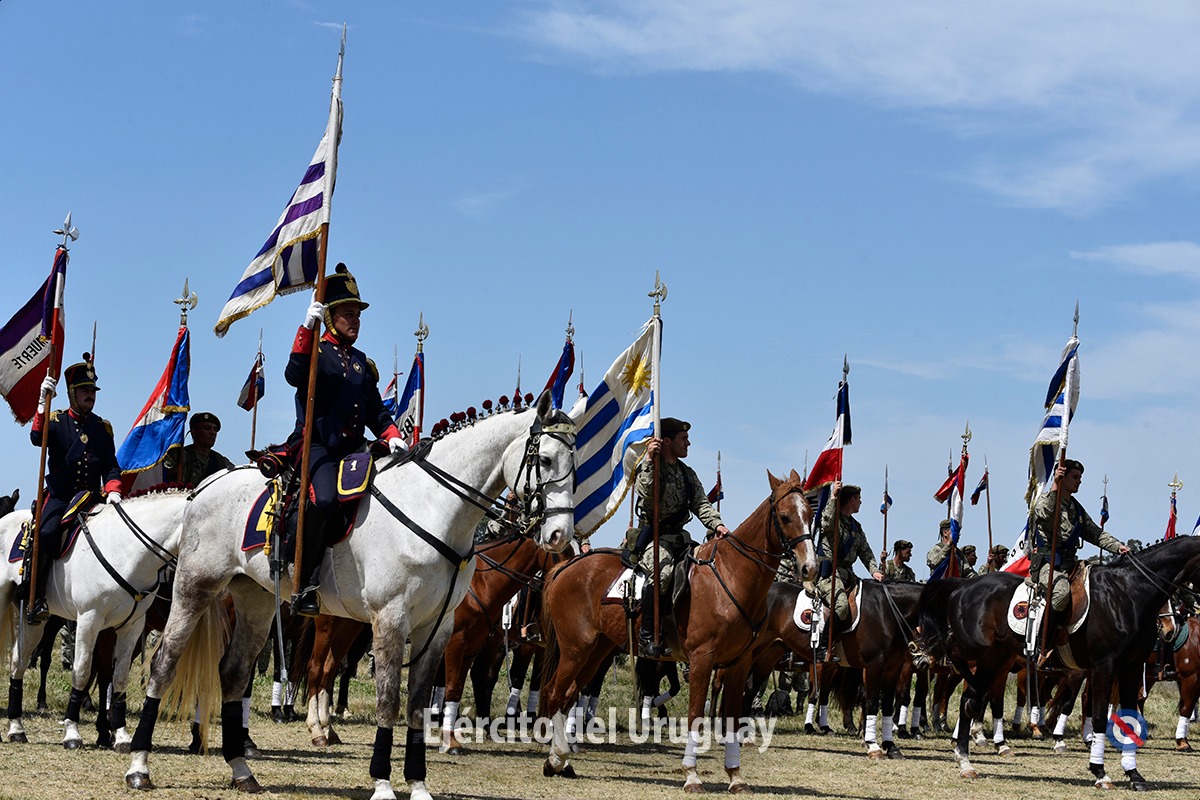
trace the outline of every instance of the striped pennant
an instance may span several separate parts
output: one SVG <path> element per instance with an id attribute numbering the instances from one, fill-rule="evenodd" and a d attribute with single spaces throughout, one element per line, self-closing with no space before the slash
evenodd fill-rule
<path id="1" fill-rule="evenodd" d="M 1026 501 L 1030 507 L 1052 479 L 1059 448 L 1066 445 L 1067 431 L 1078 402 L 1080 381 L 1078 352 L 1079 340 L 1073 336 L 1064 347 L 1060 364 L 1050 383 L 1045 403 L 1046 413 L 1031 449 L 1029 479 Z"/>

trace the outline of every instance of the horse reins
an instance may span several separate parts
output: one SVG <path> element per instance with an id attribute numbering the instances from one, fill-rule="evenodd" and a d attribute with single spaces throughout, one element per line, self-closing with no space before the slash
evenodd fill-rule
<path id="1" fill-rule="evenodd" d="M 124 620 L 112 629 L 119 630 L 129 623 L 136 612 L 141 601 L 148 597 L 154 597 L 159 587 L 163 582 L 160 571 L 153 586 L 145 590 L 138 590 L 115 569 L 99 549 L 85 521 L 81 520 L 80 528 L 96 559 L 118 586 L 127 592 L 134 601 L 133 607 Z M 132 519 L 119 503 L 112 506 L 135 537 L 150 553 L 162 561 L 165 567 L 175 566 L 176 560 L 168 551 L 148 536 Z"/>

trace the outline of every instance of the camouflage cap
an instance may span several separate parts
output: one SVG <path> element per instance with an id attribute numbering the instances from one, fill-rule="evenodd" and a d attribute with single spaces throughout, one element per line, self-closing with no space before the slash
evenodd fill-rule
<path id="1" fill-rule="evenodd" d="M 992 547 L 990 553 L 996 556 L 1002 556 L 1007 557 L 1010 551 L 1007 547 L 1001 544 L 999 544 Z"/>
<path id="2" fill-rule="evenodd" d="M 901 550 L 908 549 L 912 550 L 913 546 L 912 542 L 905 540 L 901 539 L 895 541 L 894 548 L 894 552 L 898 554 Z"/>
<path id="3" fill-rule="evenodd" d="M 967 545 L 960 548 L 960 551 L 965 555 L 971 555 L 976 554 L 977 550 L 976 545 Z"/>

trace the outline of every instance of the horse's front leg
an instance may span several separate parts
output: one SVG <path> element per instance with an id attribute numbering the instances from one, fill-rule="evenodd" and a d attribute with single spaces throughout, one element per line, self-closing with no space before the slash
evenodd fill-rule
<path id="1" fill-rule="evenodd" d="M 969 749 L 971 738 L 971 721 L 975 719 L 975 709 L 981 705 L 981 699 L 971 683 L 964 681 L 960 701 L 960 710 L 955 732 L 956 732 L 954 754 L 959 763 L 961 777 L 974 779 L 979 777 L 969 760 Z M 976 675 L 980 676 L 980 671 L 977 665 Z"/>
<path id="2" fill-rule="evenodd" d="M 133 653 L 140 636 L 135 631 L 124 631 L 117 638 L 114 649 L 112 671 L 112 699 L 109 714 L 110 729 L 112 734 L 112 746 L 117 753 L 129 754 L 132 737 L 127 728 L 127 688 Z"/>
<path id="3" fill-rule="evenodd" d="M 28 743 L 28 737 L 23 725 L 23 677 L 29 661 L 30 646 L 41 637 L 45 625 L 52 624 L 48 622 L 41 626 L 30 626 L 16 619 L 17 607 L 10 604 L 7 609 L 0 610 L 0 614 L 10 614 L 12 619 L 0 619 L 0 624 L 5 625 L 14 624 L 17 628 L 17 634 L 11 650 L 9 695 L 7 715 L 9 719 L 8 736 L 9 741 L 15 743 Z"/>
<path id="4" fill-rule="evenodd" d="M 726 690 L 722 695 L 722 736 L 724 747 L 724 766 L 729 779 L 728 792 L 735 794 L 749 791 L 750 787 L 741 774 L 740 769 L 741 744 L 737 732 L 742 717 L 744 693 L 739 689 L 745 685 L 751 665 L 748 653 L 734 665 L 725 670 Z"/>
<path id="5" fill-rule="evenodd" d="M 688 793 L 704 793 L 704 788 L 697 771 L 698 755 L 701 749 L 700 732 L 701 721 L 707 722 L 704 712 L 704 707 L 713 671 L 713 655 L 706 653 L 691 653 L 689 664 L 689 694 L 688 731 L 682 765 L 685 776 L 684 791 Z"/>
<path id="6" fill-rule="evenodd" d="M 1141 686 L 1141 664 L 1119 668 L 1117 677 L 1120 706 L 1119 713 L 1126 709 L 1136 709 L 1139 690 Z M 1137 770 L 1137 744 L 1131 742 L 1122 746 L 1121 765 L 1130 782 L 1130 789 L 1137 791 L 1148 791 L 1152 787 Z M 1095 738 L 1101 738 L 1098 734 Z"/>
<path id="7" fill-rule="evenodd" d="M 63 748 L 70 750 L 79 749 L 83 743 L 79 728 L 80 714 L 92 673 L 94 649 L 100 632 L 101 621 L 96 613 L 88 612 L 78 619 L 72 677 L 72 687 L 69 697 L 64 722 Z M 106 691 L 108 687 L 99 687 L 99 691 Z"/>

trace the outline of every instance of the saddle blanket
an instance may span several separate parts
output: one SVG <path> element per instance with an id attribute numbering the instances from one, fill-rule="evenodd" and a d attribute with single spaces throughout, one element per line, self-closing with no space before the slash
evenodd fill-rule
<path id="1" fill-rule="evenodd" d="M 243 553 L 265 546 L 267 538 L 281 511 L 280 506 L 279 488 L 275 482 L 270 482 L 253 504 L 247 516 L 241 546 Z M 346 529 L 335 542 L 326 542 L 330 546 L 346 539 L 352 531 L 361 496 L 348 500 L 341 500 L 348 521 Z M 294 509 L 289 509 L 288 516 L 294 516 Z M 294 529 L 294 521 L 288 526 Z"/>
<path id="2" fill-rule="evenodd" d="M 15 563 L 21 561 L 24 557 L 24 551 L 22 544 L 25 538 L 25 528 L 33 523 L 26 522 L 22 528 L 21 532 L 15 537 L 8 555 L 8 563 Z M 82 524 L 73 524 L 63 537 L 60 552 L 55 555 L 56 560 L 65 557 L 75 542 L 82 528 Z"/>
<path id="3" fill-rule="evenodd" d="M 813 599 L 807 591 L 798 592 L 796 603 L 793 610 L 793 621 L 800 630 L 811 633 L 813 616 Z M 858 601 L 859 597 L 859 589 L 856 585 L 851 594 L 850 603 L 852 619 L 847 631 L 854 631 L 859 623 L 861 616 L 861 605 Z"/>
<path id="4" fill-rule="evenodd" d="M 1026 635 L 1033 589 L 1028 583 L 1022 582 L 1015 590 L 1008 604 L 1008 623 L 1011 631 L 1021 636 Z M 1082 627 L 1087 618 L 1090 607 L 1090 569 L 1084 571 L 1082 592 L 1076 592 L 1072 583 L 1074 606 L 1071 622 L 1068 629 L 1069 633 L 1074 634 Z"/>
<path id="5" fill-rule="evenodd" d="M 615 579 L 602 599 L 602 603 L 608 604 L 615 603 L 623 603 L 626 595 L 626 587 L 634 571 L 630 568 L 625 568 Z M 635 580 L 633 595 L 635 601 L 639 601 L 648 576 L 639 572 Z"/>

